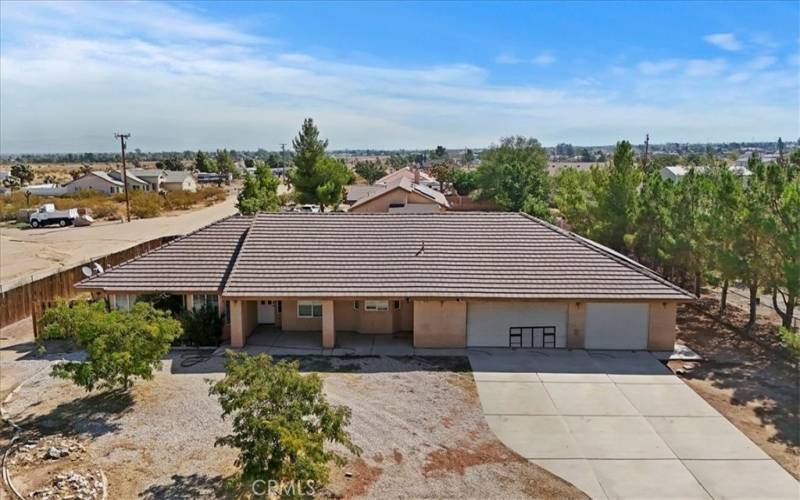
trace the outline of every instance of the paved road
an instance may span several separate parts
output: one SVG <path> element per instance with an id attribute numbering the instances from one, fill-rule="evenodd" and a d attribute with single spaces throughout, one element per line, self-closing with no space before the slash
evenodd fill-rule
<path id="1" fill-rule="evenodd" d="M 490 427 L 505 444 L 524 457 L 569 481 L 594 498 L 669 498 L 692 499 L 725 498 L 800 499 L 800 487 L 797 481 L 699 396 L 648 353 L 608 353 L 580 351 L 515 351 L 504 354 L 471 354 L 470 358 L 483 409 Z"/>
<path id="2" fill-rule="evenodd" d="M 88 227 L 49 227 L 38 229 L 0 228 L 0 280 L 4 289 L 19 280 L 34 278 L 99 257 L 163 236 L 186 234 L 217 220 L 236 213 L 236 197 L 230 194 L 227 200 L 213 206 L 169 216 L 135 220 L 130 223 L 110 222 L 98 223 Z"/>

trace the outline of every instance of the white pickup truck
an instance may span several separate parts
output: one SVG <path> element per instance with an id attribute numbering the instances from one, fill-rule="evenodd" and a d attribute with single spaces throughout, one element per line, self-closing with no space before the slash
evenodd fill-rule
<path id="1" fill-rule="evenodd" d="M 35 228 L 50 224 L 57 224 L 62 227 L 72 224 L 79 216 L 77 208 L 62 210 L 56 210 L 54 204 L 44 204 L 39 207 L 36 212 L 30 214 L 29 219 L 30 225 Z"/>

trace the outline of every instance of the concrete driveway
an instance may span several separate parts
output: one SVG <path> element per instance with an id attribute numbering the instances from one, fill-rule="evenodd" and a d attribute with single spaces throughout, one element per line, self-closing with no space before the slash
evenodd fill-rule
<path id="1" fill-rule="evenodd" d="M 594 498 L 701 498 L 796 499 L 800 497 L 800 487 L 796 480 L 649 353 L 640 352 L 558 351 L 491 351 L 470 353 L 470 358 L 484 413 L 491 429 L 507 446 L 526 458 L 570 482 Z"/>

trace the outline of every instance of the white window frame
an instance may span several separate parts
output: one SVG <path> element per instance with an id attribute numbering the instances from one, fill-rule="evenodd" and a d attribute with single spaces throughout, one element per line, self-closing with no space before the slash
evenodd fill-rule
<path id="1" fill-rule="evenodd" d="M 389 310 L 389 300 L 367 300 L 363 302 L 365 303 L 364 308 L 365 311 L 374 312 L 385 312 Z"/>
<path id="2" fill-rule="evenodd" d="M 214 294 L 193 294 L 193 303 L 192 305 L 193 311 L 199 311 L 204 305 L 209 307 L 213 310 L 219 312 L 219 299 L 218 295 Z"/>
<path id="3" fill-rule="evenodd" d="M 297 318 L 313 318 L 322 317 L 322 301 L 297 301 Z M 305 314 L 301 313 L 301 307 L 306 308 L 311 307 L 311 314 Z"/>

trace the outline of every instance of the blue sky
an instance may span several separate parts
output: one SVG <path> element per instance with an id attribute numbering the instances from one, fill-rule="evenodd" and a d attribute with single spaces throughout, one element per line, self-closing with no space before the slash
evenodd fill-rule
<path id="1" fill-rule="evenodd" d="M 152 150 L 277 148 L 280 142 L 289 142 L 305 116 L 314 117 L 332 148 L 484 147 L 503 136 L 515 134 L 537 137 L 544 143 L 609 144 L 624 138 L 640 143 L 647 132 L 654 142 L 685 142 L 796 139 L 800 133 L 800 2 L 739 2 L 381 3 L 45 2 L 4 2 L 0 4 L 0 152 L 114 151 L 113 131 L 131 131 L 131 147 Z"/>

